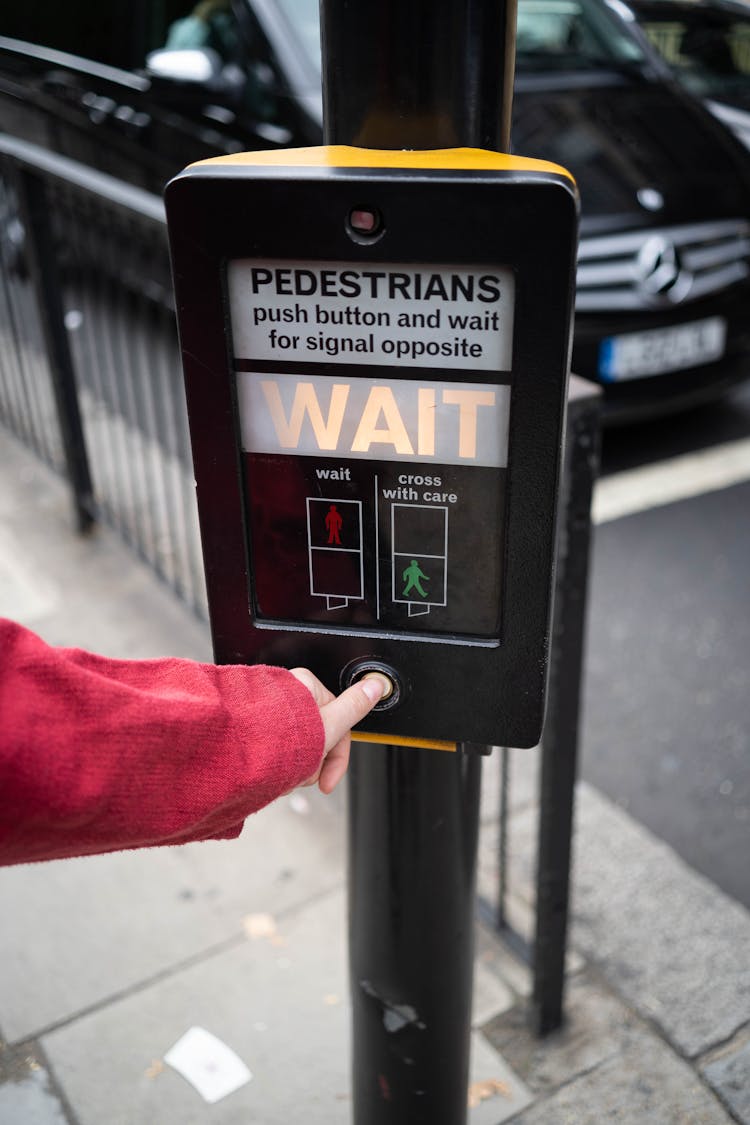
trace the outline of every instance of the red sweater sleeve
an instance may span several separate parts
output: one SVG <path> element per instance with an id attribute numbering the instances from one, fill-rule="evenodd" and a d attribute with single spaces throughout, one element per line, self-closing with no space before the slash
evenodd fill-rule
<path id="1" fill-rule="evenodd" d="M 0 618 L 0 865 L 239 835 L 245 817 L 303 782 L 318 770 L 325 740 L 320 714 L 310 692 L 285 669 L 262 666 L 216 666 L 172 658 L 141 661 L 114 660 L 75 649 L 51 648 L 32 632 Z"/>

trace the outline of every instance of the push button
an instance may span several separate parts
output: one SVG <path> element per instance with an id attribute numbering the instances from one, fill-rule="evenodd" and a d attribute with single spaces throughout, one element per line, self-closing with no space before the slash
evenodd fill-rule
<path id="1" fill-rule="evenodd" d="M 392 696 L 395 690 L 395 685 L 392 679 L 383 672 L 369 671 L 364 674 L 361 678 L 362 680 L 375 679 L 386 685 L 380 700 L 380 703 L 384 702 Z"/>
<path id="2" fill-rule="evenodd" d="M 345 688 L 358 681 L 376 676 L 388 685 L 380 700 L 374 707 L 374 711 L 381 711 L 388 710 L 396 706 L 403 697 L 404 691 L 403 682 L 395 669 L 375 659 L 361 659 L 353 662 L 345 667 L 341 674 L 341 685 Z"/>

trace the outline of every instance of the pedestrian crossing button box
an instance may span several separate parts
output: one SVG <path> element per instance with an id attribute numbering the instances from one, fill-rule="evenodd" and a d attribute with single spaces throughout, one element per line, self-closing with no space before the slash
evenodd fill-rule
<path id="1" fill-rule="evenodd" d="M 334 693 L 369 670 L 386 672 L 395 689 L 366 720 L 366 731 L 380 738 L 524 746 L 538 742 L 544 712 L 557 497 L 569 357 L 578 204 L 570 174 L 555 165 L 478 150 L 389 152 L 337 147 L 233 155 L 191 166 L 167 186 L 166 203 L 215 660 L 308 665 Z"/>

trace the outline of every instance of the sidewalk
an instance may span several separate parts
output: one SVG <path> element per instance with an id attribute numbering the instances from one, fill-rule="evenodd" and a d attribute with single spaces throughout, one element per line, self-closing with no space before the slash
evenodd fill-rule
<path id="1" fill-rule="evenodd" d="M 0 870 L 0 1125 L 345 1125 L 350 1119 L 343 789 L 328 799 L 304 789 L 250 818 L 241 839 Z M 529 970 L 478 923 L 472 1076 L 477 1103 L 469 1112 L 469 1125 L 603 1125 L 708 1125 L 750 1121 L 750 914 L 684 865 L 671 850 L 593 789 L 581 784 L 578 798 L 571 965 L 567 1029 L 540 1042 L 528 1033 L 524 1016 Z M 207 631 L 103 528 L 86 540 L 73 534 L 67 495 L 59 481 L 4 433 L 0 433 L 0 613 L 21 620 L 52 643 L 78 644 L 124 658 L 171 654 L 210 659 Z M 211 1106 L 163 1059 L 184 1032 L 196 1025 L 209 1030 L 239 1055 L 254 1075 L 250 1082 Z M 532 888 L 536 753 L 514 754 L 510 873 L 514 911 L 523 925 Z M 491 899 L 496 885 L 497 754 L 485 762 L 479 888 Z"/>

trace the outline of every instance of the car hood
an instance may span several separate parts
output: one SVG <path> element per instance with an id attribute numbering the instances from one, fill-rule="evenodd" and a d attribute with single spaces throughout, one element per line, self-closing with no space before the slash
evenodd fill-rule
<path id="1" fill-rule="evenodd" d="M 578 183 L 582 206 L 582 233 L 643 225 L 645 219 L 661 225 L 743 215 L 750 211 L 750 183 L 744 164 L 746 159 L 735 138 L 701 106 L 664 82 L 633 79 L 626 75 L 586 74 L 567 76 L 564 88 L 558 77 L 519 75 L 516 85 L 512 139 L 513 152 L 554 161 L 568 168 Z"/>
<path id="2" fill-rule="evenodd" d="M 718 101 L 707 100 L 705 104 L 714 115 L 726 126 L 731 129 L 745 147 L 750 149 L 750 112 L 730 106 Z"/>
<path id="3" fill-rule="evenodd" d="M 713 101 L 721 105 L 746 113 L 750 112 L 750 87 L 727 89 L 717 83 L 714 88 L 706 91 L 705 97 L 707 101 Z"/>

